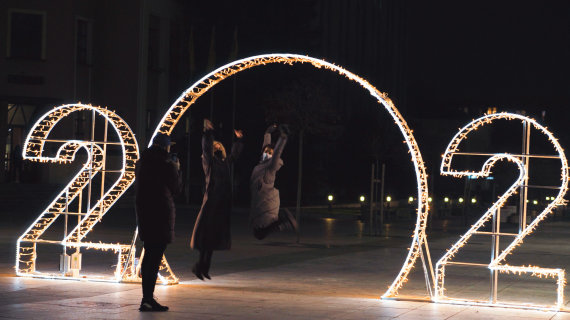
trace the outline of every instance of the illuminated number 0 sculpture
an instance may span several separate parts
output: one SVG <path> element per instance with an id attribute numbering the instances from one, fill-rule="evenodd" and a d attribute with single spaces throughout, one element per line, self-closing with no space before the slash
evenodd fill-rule
<path id="1" fill-rule="evenodd" d="M 505 261 L 508 255 L 513 253 L 514 249 L 522 243 L 524 238 L 535 230 L 538 224 L 550 214 L 556 205 L 561 205 L 565 202 L 563 198 L 568 189 L 568 163 L 562 148 L 552 133 L 532 119 L 521 115 L 509 113 L 497 113 L 484 116 L 469 123 L 456 134 L 449 144 L 444 154 L 441 166 L 441 174 L 459 177 L 487 177 L 491 173 L 491 169 L 497 161 L 505 160 L 515 163 L 519 170 L 519 176 L 515 182 L 447 252 L 436 264 L 435 301 L 503 306 L 512 306 L 556 310 L 560 310 L 563 305 L 563 292 L 565 281 L 565 271 L 561 269 L 552 269 L 535 266 L 509 266 Z M 499 119 L 514 120 L 522 121 L 524 130 L 523 140 L 524 152 L 518 155 L 508 154 L 492 154 L 459 152 L 459 144 L 466 139 L 470 133 L 481 127 Z M 497 272 L 503 273 L 528 274 L 539 277 L 552 277 L 557 279 L 557 298 L 554 306 L 546 306 L 497 302 Z M 557 196 L 536 218 L 527 225 L 526 220 L 527 189 L 535 187 L 545 187 L 528 185 L 529 158 L 547 158 L 560 160 L 561 186 L 547 187 L 553 189 L 559 189 Z M 445 268 L 451 265 L 478 266 L 487 267 L 491 273 L 491 292 L 489 301 L 484 301 L 450 298 L 445 295 Z M 472 235 L 492 235 L 492 255 L 490 264 L 482 264 L 452 261 L 454 257 L 469 240 Z M 500 233 L 500 209 L 515 192 L 520 188 L 520 225 L 518 234 Z M 529 141 L 531 127 L 545 135 L 552 144 L 557 154 L 552 156 L 546 155 L 534 155 L 529 152 L 530 148 Z M 457 155 L 474 156 L 490 156 L 480 171 L 459 171 L 452 169 L 453 158 Z M 501 236 L 515 237 L 513 241 L 503 250 L 499 250 L 499 240 Z M 492 232 L 480 231 L 484 226 L 493 217 Z"/>
<path id="2" fill-rule="evenodd" d="M 153 137 L 159 133 L 170 134 L 186 110 L 201 96 L 219 82 L 239 72 L 258 66 L 276 63 L 282 63 L 291 65 L 295 63 L 308 63 L 317 68 L 322 68 L 333 71 L 361 85 L 387 110 L 402 134 L 412 159 L 416 175 L 418 205 L 416 226 L 413 233 L 413 237 L 410 249 L 403 266 L 395 280 L 383 296 L 390 297 L 397 295 L 397 291 L 407 280 L 407 276 L 414 265 L 418 257 L 422 259 L 427 289 L 431 292 L 430 278 L 432 282 L 434 277 L 425 230 L 428 213 L 428 195 L 427 176 L 420 150 L 412 133 L 406 122 L 387 95 L 378 90 L 367 81 L 343 68 L 319 59 L 301 55 L 276 53 L 249 57 L 235 61 L 220 67 L 206 75 L 184 91 L 168 110 L 155 130 Z"/>

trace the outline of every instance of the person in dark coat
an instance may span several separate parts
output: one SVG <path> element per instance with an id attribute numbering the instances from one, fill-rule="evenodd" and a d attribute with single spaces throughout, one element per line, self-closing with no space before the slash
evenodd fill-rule
<path id="1" fill-rule="evenodd" d="M 204 133 L 202 139 L 202 164 L 205 176 L 205 191 L 201 208 L 196 220 L 191 240 L 191 248 L 200 251 L 200 257 L 197 263 L 193 266 L 192 271 L 199 279 L 204 280 L 203 278 L 211 279 L 209 273 L 212 255 L 214 250 L 227 250 L 231 249 L 230 216 L 232 209 L 232 183 L 230 173 L 230 164 L 238 158 L 243 146 L 241 140 L 244 133 L 240 130 L 233 130 L 238 140 L 233 143 L 230 155 L 227 159 L 224 146 L 218 141 L 214 141 L 213 124 L 206 118 L 204 124 Z"/>
<path id="2" fill-rule="evenodd" d="M 280 200 L 279 191 L 274 185 L 277 171 L 283 166 L 282 153 L 288 138 L 289 130 L 287 125 L 279 125 L 279 131 L 280 135 L 275 146 L 271 142 L 271 134 L 277 129 L 277 125 L 272 125 L 265 131 L 261 160 L 254 168 L 251 175 L 250 182 L 251 199 L 250 224 L 253 229 L 253 234 L 257 239 L 261 240 L 271 233 L 277 231 L 288 229 L 292 229 L 297 230 L 297 222 L 291 213 L 286 209 L 280 209 Z"/>
<path id="3" fill-rule="evenodd" d="M 172 243 L 174 239 L 175 207 L 173 196 L 180 192 L 181 182 L 179 171 L 180 165 L 177 159 L 173 160 L 169 154 L 171 141 L 169 136 L 164 134 L 158 134 L 153 140 L 152 146 L 144 151 L 137 163 L 135 172 L 136 178 L 136 214 L 139 237 L 143 242 L 145 251 L 141 267 L 143 297 L 139 311 L 167 311 L 168 307 L 160 305 L 153 297 L 154 289 L 160 264 L 167 244 Z"/>

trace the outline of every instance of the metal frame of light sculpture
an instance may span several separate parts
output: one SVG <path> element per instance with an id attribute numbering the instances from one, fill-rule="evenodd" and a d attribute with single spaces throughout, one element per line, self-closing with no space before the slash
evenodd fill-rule
<path id="1" fill-rule="evenodd" d="M 553 134 L 533 119 L 525 116 L 511 113 L 493 113 L 474 120 L 459 130 L 449 144 L 444 154 L 440 169 L 442 175 L 449 175 L 457 177 L 488 177 L 492 167 L 496 161 L 505 160 L 513 162 L 518 166 L 520 174 L 517 180 L 447 252 L 436 264 L 436 277 L 434 301 L 439 302 L 531 308 L 546 310 L 562 310 L 565 280 L 565 271 L 561 269 L 544 268 L 535 266 L 509 266 L 505 261 L 508 255 L 512 253 L 516 247 L 522 243 L 524 237 L 533 232 L 539 223 L 547 217 L 553 210 L 555 206 L 565 204 L 564 196 L 568 189 L 568 181 L 569 171 L 568 164 L 564 151 Z M 558 194 L 554 200 L 528 225 L 524 219 L 517 235 L 500 233 L 493 224 L 493 232 L 487 232 L 477 231 L 493 217 L 495 224 L 500 223 L 496 215 L 509 197 L 515 194 L 518 188 L 526 188 L 537 187 L 528 185 L 528 158 L 541 158 L 560 159 L 561 165 L 561 183 Z M 476 130 L 480 127 L 499 119 L 523 121 L 524 129 L 528 131 L 532 127 L 548 137 L 558 155 L 533 155 L 528 152 L 528 137 L 525 143 L 527 145 L 526 150 L 523 154 L 495 154 L 459 152 L 459 145 L 471 132 Z M 557 279 L 557 296 L 556 303 L 552 306 L 547 306 L 517 303 L 498 303 L 496 295 L 497 281 L 497 272 L 502 273 L 528 274 L 538 277 L 551 277 Z M 492 291 L 489 301 L 484 301 L 452 298 L 445 296 L 445 266 L 454 264 L 459 265 L 484 266 L 490 270 L 492 279 L 491 286 Z M 494 256 L 489 264 L 481 264 L 451 261 L 460 248 L 466 244 L 473 234 L 484 234 L 491 235 L 494 239 L 503 236 L 514 236 L 514 240 L 499 254 L 498 240 L 493 240 L 494 252 L 498 255 Z M 454 155 L 481 156 L 488 156 L 492 157 L 485 162 L 481 171 L 457 171 L 451 168 Z M 526 217 L 526 206 L 522 206 L 521 217 Z M 521 197 L 521 203 L 526 203 L 526 191 Z M 530 137 L 530 131 L 524 135 Z"/>
<path id="2" fill-rule="evenodd" d="M 220 67 L 204 76 L 183 92 L 180 96 L 171 106 L 161 120 L 150 140 L 158 133 L 170 135 L 175 126 L 180 120 L 185 111 L 201 96 L 219 82 L 239 72 L 258 66 L 277 63 L 293 65 L 295 63 L 308 63 L 317 68 L 322 68 L 336 72 L 357 83 L 363 87 L 382 104 L 392 117 L 403 135 L 410 152 L 416 175 L 418 205 L 416 226 L 413 233 L 413 239 L 407 256 L 403 266 L 395 280 L 382 297 L 394 297 L 398 295 L 398 291 L 407 280 L 407 276 L 414 265 L 418 257 L 422 258 L 425 280 L 431 297 L 431 288 L 430 281 L 434 280 L 434 275 L 425 231 L 428 213 L 428 194 L 427 175 L 419 148 L 410 128 L 400 113 L 386 94 L 379 91 L 367 81 L 343 68 L 323 60 L 301 55 L 291 54 L 274 53 L 272 54 L 258 55 L 234 61 Z"/>
<path id="3" fill-rule="evenodd" d="M 36 245 L 40 243 L 61 245 L 65 248 L 109 250 L 119 253 L 114 278 L 108 279 L 100 277 L 82 276 L 81 279 L 120 281 L 136 281 L 137 279 L 133 262 L 134 252 L 134 241 L 131 245 L 85 242 L 81 240 L 92 230 L 95 225 L 135 180 L 135 164 L 139 157 L 138 145 L 134 135 L 127 123 L 115 113 L 105 108 L 77 103 L 58 106 L 46 113 L 34 124 L 25 141 L 22 153 L 23 159 L 32 161 L 62 163 L 74 162 L 77 151 L 81 148 L 86 150 L 88 158 L 81 169 L 43 212 L 20 237 L 17 242 L 16 273 L 20 276 L 69 279 L 74 277 L 59 273 L 44 273 L 36 271 Z M 59 121 L 75 111 L 92 111 L 91 141 L 48 139 L 49 134 Z M 40 239 L 58 216 L 78 215 L 78 225 L 67 233 L 61 241 Z M 86 212 L 81 212 L 81 201 L 83 191 L 97 174 L 101 174 L 101 197 L 91 208 L 89 205 Z M 108 145 L 120 145 L 122 152 L 122 168 L 118 170 L 106 170 L 106 153 Z M 105 118 L 104 141 L 94 141 L 95 120 L 96 114 Z M 62 143 L 56 155 L 52 157 L 43 155 L 46 142 Z M 119 179 L 105 192 L 105 174 L 108 172 L 120 173 Z M 170 276 L 163 278 L 163 283 L 170 283 L 179 281 L 172 273 L 164 258 L 161 269 L 166 269 Z M 119 138 L 118 142 L 107 141 L 109 123 Z M 69 205 L 77 198 L 79 212 L 69 212 Z M 88 196 L 88 200 L 91 196 L 90 187 Z"/>

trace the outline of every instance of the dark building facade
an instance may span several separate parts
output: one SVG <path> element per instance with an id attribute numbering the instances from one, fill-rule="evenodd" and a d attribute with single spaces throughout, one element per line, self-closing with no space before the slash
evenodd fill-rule
<path id="1" fill-rule="evenodd" d="M 36 119 L 48 109 L 61 104 L 79 102 L 108 107 L 115 111 L 129 123 L 141 145 L 145 143 L 160 113 L 172 100 L 172 87 L 179 87 L 185 39 L 183 11 L 179 1 L 128 0 L 124 1 L 62 1 L 13 1 L 0 2 L 0 13 L 7 23 L 0 24 L 0 158 L 5 160 L 0 175 L 11 171 L 10 163 L 14 157 L 13 150 L 23 143 L 27 131 Z M 86 124 L 79 114 L 73 129 L 73 136 L 80 135 Z"/>

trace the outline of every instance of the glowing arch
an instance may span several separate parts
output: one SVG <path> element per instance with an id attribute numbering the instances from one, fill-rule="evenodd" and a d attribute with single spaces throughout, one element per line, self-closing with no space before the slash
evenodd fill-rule
<path id="1" fill-rule="evenodd" d="M 81 104 L 68 104 L 54 108 L 42 116 L 32 127 L 25 140 L 22 153 L 24 160 L 58 163 L 70 163 L 74 161 L 78 150 L 83 148 L 87 153 L 87 159 L 80 170 L 40 215 L 20 237 L 17 242 L 16 273 L 21 276 L 52 278 L 74 278 L 117 281 L 137 279 L 134 263 L 134 245 L 87 242 L 82 241 L 86 236 L 135 180 L 135 164 L 139 157 L 138 145 L 133 132 L 125 121 L 112 111 L 96 106 Z M 50 273 L 36 271 L 37 244 L 59 244 L 65 248 L 77 248 L 76 266 L 69 274 L 64 262 L 63 273 Z M 113 278 L 109 279 L 97 276 L 79 276 L 80 261 L 79 248 L 106 250 L 111 250 L 118 253 L 117 266 Z M 92 134 L 90 140 L 61 140 L 48 138 L 51 132 L 61 120 L 74 112 L 92 111 Z M 76 226 L 67 233 L 67 222 L 63 240 L 44 240 L 42 236 L 58 217 L 72 215 L 79 218 Z M 100 197 L 97 201 L 83 212 L 81 203 L 84 189 L 91 184 L 96 174 L 101 177 Z M 106 152 L 109 145 L 120 146 L 122 158 L 121 168 L 117 170 L 106 169 Z M 105 121 L 103 141 L 94 141 L 95 119 L 96 115 L 101 116 Z M 110 187 L 105 188 L 105 174 L 110 172 L 118 173 L 119 176 Z M 55 156 L 46 156 L 46 142 L 60 145 Z M 115 131 L 119 141 L 107 140 L 109 126 Z M 70 212 L 69 208 L 72 202 L 78 205 L 76 212 Z M 92 195 L 89 188 L 88 196 L 89 202 Z"/>
<path id="2" fill-rule="evenodd" d="M 458 303 L 544 309 L 551 310 L 562 310 L 563 302 L 565 279 L 565 270 L 558 268 L 544 268 L 536 266 L 510 266 L 505 261 L 508 255 L 513 253 L 516 247 L 522 244 L 524 238 L 535 230 L 538 224 L 552 212 L 555 206 L 565 204 L 564 195 L 568 192 L 569 174 L 568 162 L 563 149 L 553 134 L 535 120 L 522 115 L 510 113 L 495 113 L 486 115 L 472 121 L 459 130 L 449 144 L 443 156 L 440 171 L 442 175 L 448 175 L 458 177 L 472 176 L 477 177 L 487 177 L 491 172 L 491 168 L 497 160 L 507 160 L 515 163 L 519 169 L 519 176 L 516 181 L 481 217 L 446 253 L 436 264 L 436 276 L 434 301 Z M 538 277 L 551 277 L 557 279 L 557 300 L 553 306 L 545 306 L 511 303 L 498 303 L 494 295 L 490 301 L 480 301 L 454 298 L 450 298 L 445 295 L 445 268 L 451 261 L 455 255 L 468 241 L 487 222 L 492 218 L 494 213 L 503 206 L 510 197 L 517 192 L 516 188 L 523 187 L 528 188 L 528 168 L 522 160 L 531 157 L 559 159 L 561 168 L 561 183 L 558 194 L 536 218 L 519 230 L 510 244 L 491 259 L 490 263 L 486 265 L 492 272 L 521 274 L 525 273 Z M 470 133 L 485 125 L 501 119 L 508 120 L 519 120 L 546 136 L 556 151 L 556 155 L 551 156 L 526 154 L 520 155 L 507 154 L 461 153 L 459 147 L 462 141 L 466 140 Z M 490 157 L 484 164 L 480 171 L 473 171 L 469 170 L 457 171 L 452 168 L 453 159 L 455 155 L 477 155 Z M 467 265 L 471 263 L 456 262 Z M 526 194 L 522 201 L 526 202 Z M 526 210 L 522 213 L 526 216 Z"/>
<path id="3" fill-rule="evenodd" d="M 418 257 L 422 258 L 427 286 L 431 296 L 430 275 L 434 279 L 431 261 L 425 232 L 428 213 L 428 189 L 426 172 L 419 148 L 413 135 L 405 120 L 385 93 L 381 92 L 364 79 L 343 68 L 323 60 L 301 55 L 275 53 L 248 57 L 232 62 L 220 67 L 206 75 L 183 92 L 180 96 L 171 106 L 163 117 L 150 140 L 152 142 L 155 135 L 159 133 L 170 134 L 186 110 L 201 96 L 219 82 L 239 72 L 258 66 L 276 63 L 282 63 L 291 65 L 295 63 L 308 63 L 319 69 L 324 68 L 338 73 L 359 84 L 363 87 L 382 104 L 392 117 L 403 135 L 410 152 L 416 175 L 418 205 L 416 226 L 413 233 L 413 238 L 410 249 L 403 266 L 395 280 L 382 297 L 394 297 L 407 280 L 407 276 L 414 265 Z M 430 268 L 428 273 L 426 263 Z"/>

